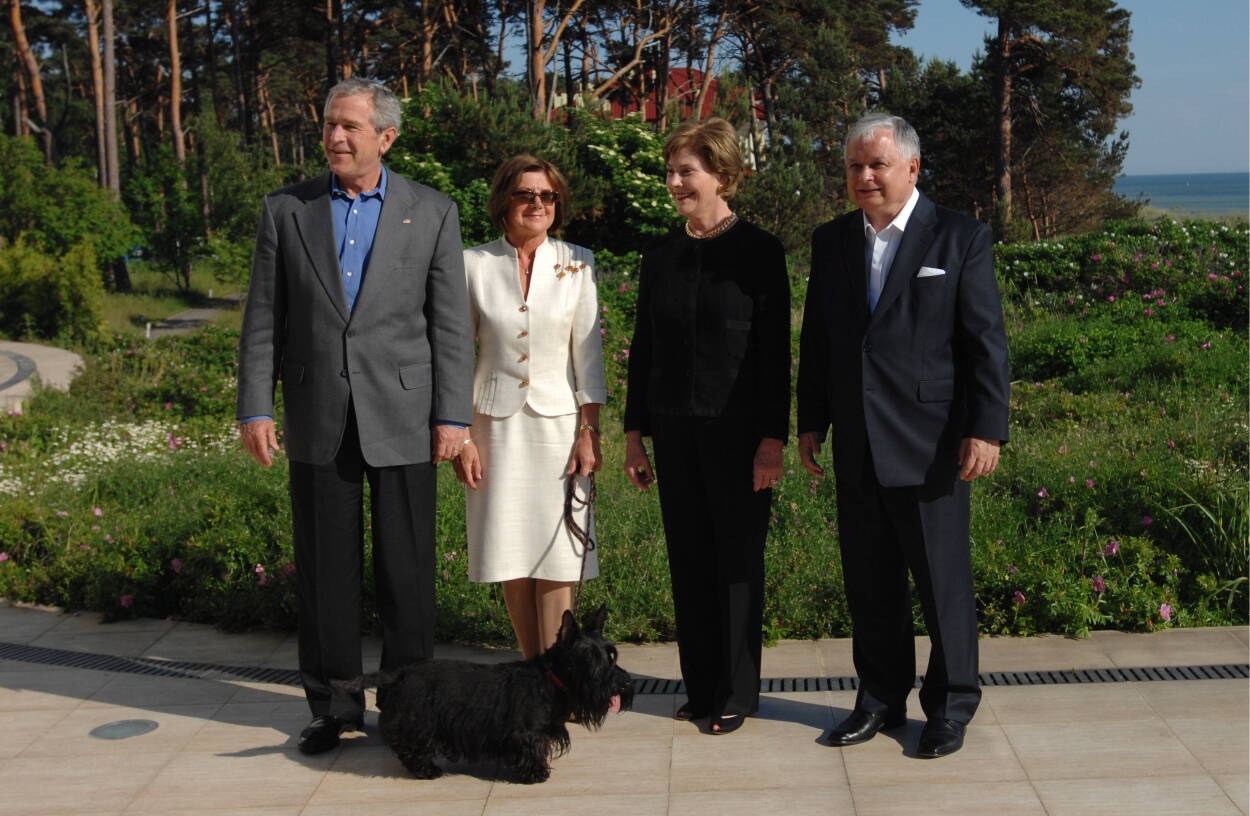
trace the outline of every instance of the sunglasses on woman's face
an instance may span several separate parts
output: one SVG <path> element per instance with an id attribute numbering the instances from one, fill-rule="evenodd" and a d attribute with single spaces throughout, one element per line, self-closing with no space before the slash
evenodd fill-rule
<path id="1" fill-rule="evenodd" d="M 551 205 L 557 201 L 559 197 L 558 193 L 554 191 L 548 190 L 540 192 L 526 189 L 518 189 L 511 192 L 511 197 L 514 202 L 528 204 L 537 199 L 544 205 Z"/>

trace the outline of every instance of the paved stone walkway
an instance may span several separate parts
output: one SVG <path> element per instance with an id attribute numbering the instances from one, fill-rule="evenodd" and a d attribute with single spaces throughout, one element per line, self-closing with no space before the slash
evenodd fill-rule
<path id="1" fill-rule="evenodd" d="M 859 814 L 1012 814 L 1246 814 L 1249 808 L 1247 679 L 1227 679 L 988 687 L 961 753 L 929 762 L 911 758 L 922 723 L 915 697 L 907 729 L 843 750 L 822 745 L 819 738 L 853 705 L 854 691 L 766 693 L 760 713 L 731 736 L 709 737 L 703 724 L 675 723 L 676 694 L 639 694 L 633 711 L 611 717 L 599 733 L 575 729 L 570 753 L 555 761 L 550 781 L 530 787 L 496 779 L 493 767 L 456 767 L 438 781 L 412 780 L 376 734 L 376 712 L 369 712 L 366 733 L 349 736 L 340 748 L 318 757 L 302 756 L 293 739 L 309 718 L 302 693 L 289 685 L 241 680 L 149 676 L 0 657 L 0 816 L 155 814 L 195 816 L 380 816 L 384 814 L 666 816 L 692 814 Z M 0 642 L 52 650 L 255 667 L 295 668 L 295 638 L 273 633 L 226 635 L 206 626 L 151 619 L 100 626 L 97 616 L 0 605 Z M 1083 641 L 1056 637 L 983 639 L 983 672 L 1246 663 L 1248 650 L 1245 627 L 1132 634 L 1102 631 Z M 784 641 L 763 653 L 765 677 L 839 677 L 853 675 L 849 640 Z M 637 677 L 678 677 L 674 645 L 620 645 L 620 662 Z M 148 720 L 155 729 L 126 739 L 104 740 L 90 736 L 97 727 L 124 720 Z M 509 652 L 443 645 L 438 654 L 481 660 L 510 659 Z M 370 641 L 366 660 L 376 663 L 379 647 Z M 928 641 L 917 640 L 923 661 Z"/>
<path id="2" fill-rule="evenodd" d="M 236 293 L 208 300 L 205 306 L 180 312 L 152 325 L 150 333 L 151 338 L 188 333 L 211 322 L 224 311 L 238 307 L 243 295 Z"/>
<path id="3" fill-rule="evenodd" d="M 67 388 L 82 362 L 80 355 L 61 349 L 37 344 L 0 341 L 0 411 L 20 410 L 24 401 L 31 397 L 36 378 L 45 385 L 62 389 Z"/>

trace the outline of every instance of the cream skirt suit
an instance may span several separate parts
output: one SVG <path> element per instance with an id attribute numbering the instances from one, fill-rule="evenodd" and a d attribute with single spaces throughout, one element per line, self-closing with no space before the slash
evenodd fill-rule
<path id="1" fill-rule="evenodd" d="M 568 534 L 563 519 L 565 474 L 578 430 L 580 405 L 606 402 L 599 310 L 591 251 L 549 237 L 535 252 L 528 298 L 522 296 L 516 250 L 504 238 L 464 251 L 471 320 L 479 343 L 474 380 L 474 415 L 471 436 L 481 459 L 485 478 L 478 490 L 467 490 L 467 526 L 470 581 L 496 582 L 526 577 L 556 581 L 577 581 L 582 567 L 582 546 Z M 586 556 L 585 578 L 599 574 L 594 550 Z M 583 507 L 577 523 L 589 530 L 589 515 Z M 585 482 L 579 486 L 578 495 L 585 497 Z"/>

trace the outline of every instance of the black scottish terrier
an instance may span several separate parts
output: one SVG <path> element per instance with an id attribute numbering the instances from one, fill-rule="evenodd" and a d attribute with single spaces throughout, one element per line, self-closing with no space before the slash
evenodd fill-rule
<path id="1" fill-rule="evenodd" d="M 381 735 L 415 777 L 433 780 L 443 773 L 434 761 L 436 753 L 452 761 L 494 758 L 515 769 L 518 781 L 528 784 L 546 781 L 550 773 L 549 760 L 564 753 L 571 744 L 567 726 L 570 721 L 597 730 L 610 712 L 629 709 L 634 696 L 630 676 L 616 664 L 618 650 L 601 634 L 607 611 L 603 605 L 579 627 L 572 613 L 566 610 L 556 644 L 534 659 L 492 665 L 453 660 L 431 660 L 404 667 L 392 673 L 375 673 L 335 685 L 353 693 L 376 686 L 383 701 L 379 721 Z"/>

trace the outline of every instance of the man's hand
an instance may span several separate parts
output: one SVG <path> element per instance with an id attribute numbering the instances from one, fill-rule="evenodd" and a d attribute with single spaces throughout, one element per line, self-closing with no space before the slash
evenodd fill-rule
<path id="1" fill-rule="evenodd" d="M 656 480 L 641 435 L 640 431 L 627 431 L 626 436 L 626 446 L 624 466 L 628 477 L 635 486 L 646 491 L 650 491 L 650 485 Z"/>
<path id="2" fill-rule="evenodd" d="M 753 491 L 758 491 L 776 486 L 780 481 L 782 474 L 782 457 L 783 441 L 775 438 L 762 438 L 758 446 L 753 461 Z"/>
<path id="3" fill-rule="evenodd" d="M 239 424 L 240 437 L 246 452 L 260 464 L 265 467 L 270 467 L 273 462 L 271 452 L 278 452 L 280 448 L 277 440 L 274 419 L 258 419 Z"/>
<path id="4" fill-rule="evenodd" d="M 808 472 L 820 478 L 824 477 L 825 473 L 824 469 L 816 463 L 816 458 L 821 452 L 821 445 L 816 433 L 808 431 L 799 435 L 798 449 L 801 463 Z"/>
<path id="5" fill-rule="evenodd" d="M 432 449 L 431 456 L 432 462 L 436 464 L 443 461 L 453 461 L 458 458 L 469 436 L 469 429 L 445 424 L 433 425 L 432 432 Z"/>
<path id="6" fill-rule="evenodd" d="M 1000 441 L 976 438 L 963 438 L 960 443 L 959 460 L 961 467 L 959 477 L 967 482 L 994 472 L 998 464 L 1000 456 Z"/>

